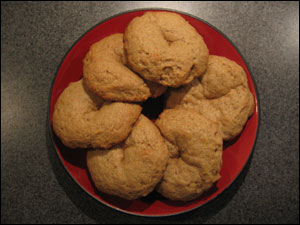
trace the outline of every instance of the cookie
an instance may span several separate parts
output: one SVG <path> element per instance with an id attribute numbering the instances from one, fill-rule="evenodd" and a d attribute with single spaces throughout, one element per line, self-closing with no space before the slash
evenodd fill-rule
<path id="1" fill-rule="evenodd" d="M 169 158 L 167 168 L 162 180 L 157 187 L 157 191 L 167 198 L 174 200 L 188 201 L 196 198 L 209 189 L 220 177 L 219 173 L 222 165 L 222 148 L 223 146 L 222 135 L 219 123 L 216 123 L 193 111 L 182 109 L 172 109 L 164 111 L 155 122 L 165 139 L 169 150 Z"/>
<path id="2" fill-rule="evenodd" d="M 140 105 L 129 103 L 115 102 L 113 103 L 104 101 L 87 90 L 82 81 L 82 80 L 68 84 L 69 85 L 59 97 L 54 108 L 54 112 L 52 118 L 53 130 L 60 139 L 64 145 L 70 148 L 108 148 L 123 141 L 123 140 L 127 138 L 133 126 L 140 114 L 142 109 Z"/>
<path id="3" fill-rule="evenodd" d="M 83 60 L 83 76 L 86 87 L 94 93 L 105 100 L 112 101 L 139 102 L 145 101 L 148 97 L 154 97 L 151 93 L 151 88 L 149 88 L 142 78 L 129 69 L 126 65 L 126 58 L 124 53 L 123 40 L 123 34 L 119 33 L 109 36 L 93 44 Z"/>
<path id="4" fill-rule="evenodd" d="M 97 189 L 105 193 L 118 196 L 125 199 L 132 200 L 148 195 L 155 187 L 162 177 L 166 168 L 168 157 L 168 150 L 159 131 L 155 125 L 148 119 L 145 116 L 141 115 L 135 124 L 130 135 L 123 143 L 108 150 L 92 150 L 87 153 L 87 165 L 92 179 Z"/>
<path id="5" fill-rule="evenodd" d="M 222 126 L 223 136 L 223 140 L 230 140 L 236 138 L 242 130 L 248 119 L 252 114 L 254 110 L 254 98 L 248 87 L 246 73 L 241 71 L 243 69 L 235 64 L 237 63 L 223 57 L 215 56 L 210 56 L 207 71 L 200 80 L 198 79 L 193 80 L 189 85 L 175 89 L 170 90 L 166 103 L 166 109 L 177 108 L 183 108 L 195 111 L 216 122 L 220 122 Z M 228 68 L 223 70 L 219 68 Z M 229 80 L 230 82 L 224 81 Z"/>
<path id="6" fill-rule="evenodd" d="M 190 83 L 196 77 L 200 77 L 205 71 L 207 66 L 209 51 L 203 39 L 193 27 L 182 17 L 176 13 L 166 12 L 146 12 L 143 16 L 134 18 L 127 27 L 124 34 L 124 45 L 128 61 L 130 68 L 146 79 L 164 86 L 178 87 Z"/>

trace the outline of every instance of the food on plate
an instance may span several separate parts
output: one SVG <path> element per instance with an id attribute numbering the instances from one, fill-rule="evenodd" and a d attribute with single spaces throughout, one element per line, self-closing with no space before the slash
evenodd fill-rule
<path id="1" fill-rule="evenodd" d="M 124 34 L 124 45 L 129 65 L 131 69 L 139 74 L 147 80 L 166 86 L 177 87 L 190 83 L 194 78 L 202 75 L 206 70 L 209 53 L 206 45 L 200 34 L 182 17 L 176 13 L 166 12 L 146 12 L 143 16 L 134 18 L 127 27 Z"/>
<path id="2" fill-rule="evenodd" d="M 218 124 L 193 111 L 182 109 L 170 109 L 163 112 L 156 121 L 156 123 L 166 141 L 169 151 L 169 159 L 167 168 L 162 179 L 157 188 L 158 192 L 169 199 L 186 201 L 195 199 L 211 187 L 220 177 L 219 173 L 222 165 L 222 148 L 223 146 L 222 135 L 219 122 Z"/>
<path id="3" fill-rule="evenodd" d="M 60 95 L 55 105 L 52 120 L 53 130 L 65 146 L 72 148 L 83 148 L 87 150 L 86 164 L 92 180 L 96 188 L 102 192 L 130 200 L 146 196 L 154 190 L 158 191 L 162 196 L 172 200 L 187 201 L 196 199 L 213 186 L 221 177 L 223 141 L 231 140 L 239 135 L 254 110 L 254 98 L 249 89 L 245 70 L 235 62 L 222 56 L 210 55 L 205 42 L 195 29 L 182 17 L 175 13 L 165 12 L 147 12 L 143 16 L 134 18 L 127 27 L 124 34 L 118 33 L 106 37 L 91 45 L 83 61 L 83 78 L 76 82 L 72 82 Z M 154 106 L 153 102 L 161 105 L 162 111 L 156 121 L 152 121 L 145 116 Z M 145 102 L 148 98 L 155 98 L 149 101 Z M 166 104 L 160 104 L 164 99 Z"/>
<path id="4" fill-rule="evenodd" d="M 106 102 L 94 95 L 84 86 L 82 80 L 76 82 L 72 82 L 61 94 L 58 99 L 55 106 L 52 120 L 54 133 L 61 139 L 63 144 L 70 148 L 108 148 L 123 141 L 128 136 L 131 131 L 132 127 L 140 115 L 142 109 L 140 105 L 130 103 L 116 102 Z"/>
<path id="5" fill-rule="evenodd" d="M 105 193 L 115 195 L 130 200 L 145 196 L 152 192 L 155 187 L 162 177 L 166 168 L 168 159 L 168 150 L 158 129 L 147 117 L 141 115 L 135 124 L 129 137 L 122 143 L 107 150 L 92 150 L 87 153 L 87 165 L 93 181 L 97 189 Z"/>

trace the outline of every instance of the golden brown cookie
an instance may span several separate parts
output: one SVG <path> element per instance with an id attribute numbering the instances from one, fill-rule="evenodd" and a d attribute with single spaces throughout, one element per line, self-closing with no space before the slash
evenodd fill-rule
<path id="1" fill-rule="evenodd" d="M 209 54 L 208 49 L 203 39 L 193 27 L 182 17 L 176 13 L 166 12 L 146 12 L 143 16 L 134 18 L 127 27 L 124 34 L 124 44 L 129 66 L 136 72 L 146 79 L 160 84 L 166 86 L 176 87 L 187 84 L 204 73 L 206 69 Z"/>
<path id="2" fill-rule="evenodd" d="M 126 66 L 126 59 L 123 46 L 123 34 L 118 33 L 109 36 L 93 44 L 83 61 L 83 76 L 85 85 L 95 94 L 106 100 L 116 101 L 139 102 L 145 101 L 148 97 L 152 97 L 150 90 L 151 90 L 143 80 Z"/>
<path id="3" fill-rule="evenodd" d="M 95 150 L 87 152 L 87 165 L 93 181 L 97 189 L 105 193 L 118 196 L 125 199 L 131 200 L 148 195 L 155 187 L 161 179 L 166 168 L 168 157 L 168 150 L 159 131 L 155 125 L 148 119 L 145 116 L 141 115 L 134 126 L 131 133 L 125 142 L 108 150 Z"/>
<path id="4" fill-rule="evenodd" d="M 71 148 L 110 148 L 111 146 L 119 143 L 126 139 L 131 131 L 132 127 L 140 115 L 142 109 L 140 105 L 128 103 L 114 102 L 116 103 L 104 102 L 103 100 L 89 92 L 84 86 L 82 80 L 71 83 L 69 85 L 62 93 L 57 100 L 54 110 L 52 121 L 55 134 L 60 138 L 64 145 Z"/>
<path id="5" fill-rule="evenodd" d="M 220 171 L 222 163 L 222 149 L 223 145 L 220 124 L 216 123 L 193 111 L 182 109 L 173 109 L 163 111 L 156 123 L 166 141 L 169 151 L 169 159 L 167 168 L 163 178 L 157 187 L 157 191 L 169 199 L 186 201 L 195 199 L 212 186 L 220 177 Z"/>
<path id="6" fill-rule="evenodd" d="M 183 108 L 196 111 L 202 115 L 216 122 L 220 122 L 222 126 L 223 136 L 223 140 L 230 140 L 236 137 L 242 130 L 248 118 L 252 115 L 254 108 L 254 99 L 248 87 L 246 75 L 242 70 L 242 68 L 230 60 L 223 57 L 215 56 L 210 56 L 207 71 L 201 79 L 201 83 L 198 78 L 194 80 L 188 85 L 175 89 L 170 90 L 166 105 L 166 109 L 177 108 Z"/>

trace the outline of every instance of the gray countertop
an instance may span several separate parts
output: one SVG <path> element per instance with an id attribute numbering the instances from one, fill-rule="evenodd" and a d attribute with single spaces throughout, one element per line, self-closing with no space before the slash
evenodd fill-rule
<path id="1" fill-rule="evenodd" d="M 32 2 L 1 2 L 1 186 L 1 223 L 299 223 L 299 2 L 294 2 Z M 145 7 L 164 7 L 187 12 L 208 21 L 227 35 L 243 54 L 256 81 L 260 99 L 261 113 L 260 130 L 254 154 L 241 175 L 233 186 L 210 204 L 186 214 L 163 218 L 149 218 L 133 216 L 118 212 L 103 205 L 91 198 L 78 187 L 67 174 L 58 159 L 52 146 L 47 127 L 48 98 L 52 80 L 63 57 L 75 41 L 89 29 L 100 21 L 123 11 Z"/>

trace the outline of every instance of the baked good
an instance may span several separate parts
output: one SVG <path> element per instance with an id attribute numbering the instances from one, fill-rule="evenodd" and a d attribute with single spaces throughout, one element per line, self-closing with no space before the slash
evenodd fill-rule
<path id="1" fill-rule="evenodd" d="M 52 118 L 53 130 L 60 139 L 64 145 L 70 148 L 108 148 L 123 141 L 128 136 L 131 131 L 132 127 L 140 115 L 142 109 L 140 105 L 129 103 L 115 102 L 113 103 L 104 101 L 87 90 L 83 84 L 82 80 L 70 83 L 68 87 L 64 90 L 57 100 Z"/>
<path id="2" fill-rule="evenodd" d="M 228 140 L 234 139 L 242 130 L 249 117 L 251 116 L 254 110 L 254 99 L 248 87 L 246 74 L 241 67 L 234 62 L 224 57 L 216 56 L 210 56 L 209 59 L 207 71 L 201 79 L 195 79 L 188 85 L 175 89 L 170 90 L 166 103 L 166 109 L 177 108 L 183 108 L 196 111 L 202 115 L 214 121 L 221 123 L 222 127 L 223 139 Z"/>
<path id="3" fill-rule="evenodd" d="M 146 12 L 143 16 L 134 18 L 127 27 L 124 34 L 124 45 L 130 68 L 146 79 L 165 86 L 178 87 L 189 83 L 196 77 L 201 76 L 206 70 L 208 58 L 208 49 L 203 39 L 193 27 L 182 17 L 176 13 L 166 12 Z"/>
<path id="4" fill-rule="evenodd" d="M 161 179 L 166 168 L 168 157 L 168 150 L 158 129 L 149 119 L 142 115 L 141 115 L 135 124 L 130 135 L 123 143 L 108 150 L 92 150 L 87 153 L 87 165 L 92 179 L 97 189 L 105 193 L 118 196 L 125 199 L 131 200 L 148 195 L 155 187 L 156 185 Z"/>
<path id="5" fill-rule="evenodd" d="M 193 111 L 182 109 L 171 109 L 163 111 L 155 123 L 160 130 L 168 146 L 169 152 L 169 157 L 168 165 L 162 180 L 157 187 L 157 191 L 169 199 L 176 200 L 186 201 L 195 199 L 211 187 L 220 177 L 220 171 L 222 163 L 222 150 L 223 144 L 221 131 L 219 123 L 216 123 Z"/>
<path id="6" fill-rule="evenodd" d="M 126 65 L 127 60 L 124 53 L 123 42 L 123 34 L 119 33 L 109 36 L 93 44 L 83 60 L 83 74 L 84 82 L 88 89 L 105 100 L 115 101 L 138 102 L 144 101 L 150 97 L 157 97 L 157 94 L 153 95 L 151 91 L 153 87 L 148 87 L 148 83 L 145 83 L 142 78 L 129 69 Z M 161 94 L 167 89 L 164 87 L 159 88 L 163 91 L 158 93 Z M 158 88 L 158 84 L 154 87 Z"/>

